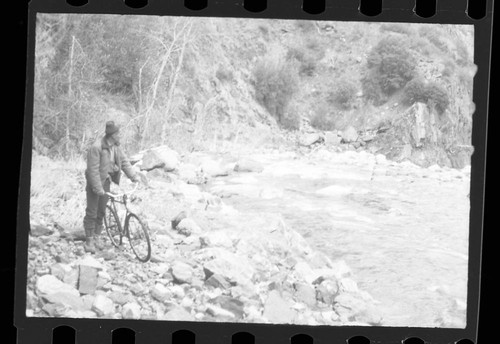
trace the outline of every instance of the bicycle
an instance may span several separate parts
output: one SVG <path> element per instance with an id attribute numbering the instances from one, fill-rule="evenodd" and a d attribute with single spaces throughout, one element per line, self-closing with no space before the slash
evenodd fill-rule
<path id="1" fill-rule="evenodd" d="M 146 262 L 151 258 L 151 243 L 148 228 L 144 222 L 134 213 L 129 209 L 128 202 L 128 195 L 134 193 L 139 183 L 135 183 L 134 190 L 120 194 L 113 194 L 110 192 L 105 193 L 110 197 L 110 202 L 107 204 L 104 219 L 104 223 L 106 231 L 110 240 L 113 245 L 118 248 L 122 245 L 124 236 L 128 239 L 133 252 L 139 261 Z M 123 204 L 125 209 L 124 222 L 120 221 L 116 204 Z"/>

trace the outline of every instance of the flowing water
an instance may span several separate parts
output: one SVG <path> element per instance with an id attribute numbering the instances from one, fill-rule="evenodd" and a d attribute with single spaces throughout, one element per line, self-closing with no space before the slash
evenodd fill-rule
<path id="1" fill-rule="evenodd" d="M 338 153 L 320 152 L 312 156 L 298 158 L 292 154 L 272 154 L 251 156 L 265 165 L 263 173 L 251 173 L 219 179 L 216 184 L 253 187 L 259 190 L 259 196 L 241 195 L 228 198 L 224 201 L 242 212 L 274 212 L 282 214 L 287 224 L 303 235 L 313 246 L 333 259 L 342 259 L 351 267 L 354 277 L 361 289 L 369 292 L 379 302 L 379 308 L 384 317 L 384 326 L 447 327 L 465 327 L 465 307 L 467 294 L 469 206 L 470 173 L 468 169 L 458 170 L 435 168 L 421 168 L 409 163 L 394 163 L 386 161 L 384 157 L 363 153 L 350 152 Z"/>

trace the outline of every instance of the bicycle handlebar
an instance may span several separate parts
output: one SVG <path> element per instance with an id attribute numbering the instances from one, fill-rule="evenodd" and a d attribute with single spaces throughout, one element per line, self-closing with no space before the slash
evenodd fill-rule
<path id="1" fill-rule="evenodd" d="M 138 182 L 134 182 L 135 186 L 134 186 L 133 190 L 126 192 L 124 192 L 120 194 L 114 194 L 110 192 L 106 192 L 106 196 L 107 195 L 112 198 L 119 198 L 129 194 L 131 194 L 135 192 L 137 188 L 139 183 Z"/>

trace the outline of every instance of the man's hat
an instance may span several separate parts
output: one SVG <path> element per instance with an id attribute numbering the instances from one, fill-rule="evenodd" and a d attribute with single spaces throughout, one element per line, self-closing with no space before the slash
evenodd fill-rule
<path id="1" fill-rule="evenodd" d="M 110 121 L 106 122 L 106 127 L 105 131 L 106 135 L 111 135 L 119 131 L 119 127 L 113 122 L 115 121 Z"/>

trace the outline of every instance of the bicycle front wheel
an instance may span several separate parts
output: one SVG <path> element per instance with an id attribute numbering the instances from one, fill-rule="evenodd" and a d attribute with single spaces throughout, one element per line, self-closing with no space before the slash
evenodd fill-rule
<path id="1" fill-rule="evenodd" d="M 123 232 L 119 218 L 114 208 L 108 204 L 106 207 L 106 210 L 104 218 L 104 222 L 106 231 L 111 242 L 115 247 L 119 247 L 122 243 Z"/>
<path id="2" fill-rule="evenodd" d="M 126 221 L 126 227 L 129 240 L 132 249 L 137 258 L 142 262 L 146 262 L 150 259 L 151 255 L 151 246 L 150 239 L 147 226 L 141 221 L 137 215 L 131 213 L 127 216 Z"/>

